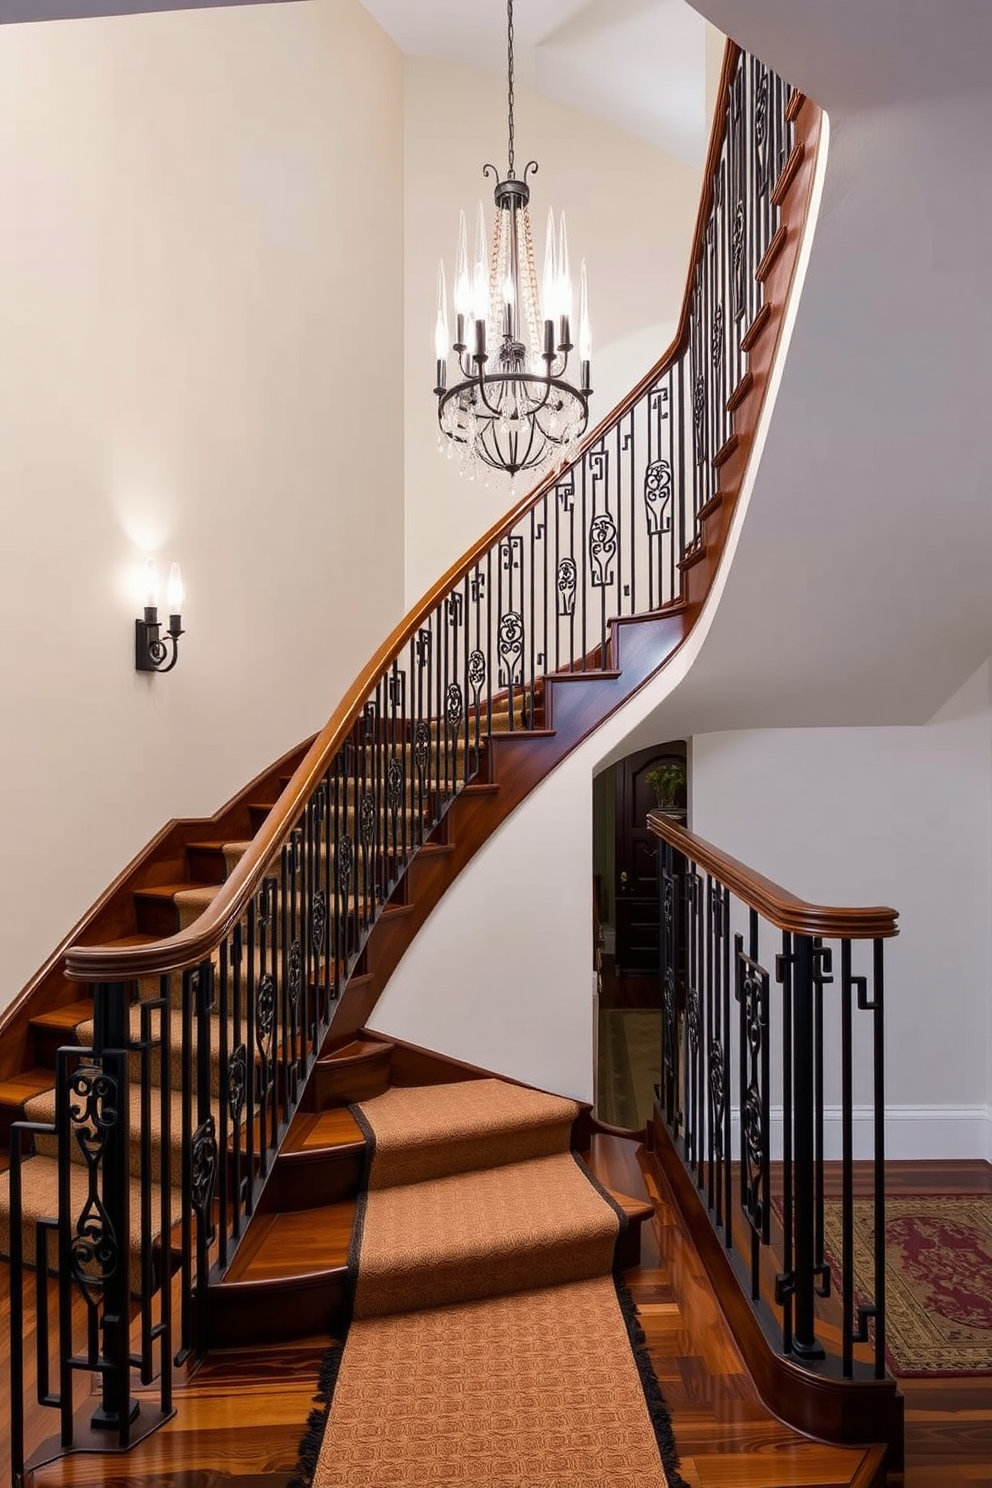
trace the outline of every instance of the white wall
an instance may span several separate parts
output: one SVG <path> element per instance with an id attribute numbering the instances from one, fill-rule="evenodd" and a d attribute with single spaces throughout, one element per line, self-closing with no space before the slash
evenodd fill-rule
<path id="1" fill-rule="evenodd" d="M 515 108 L 518 176 L 529 159 L 536 158 L 541 169 L 532 180 L 531 210 L 540 272 L 548 207 L 565 210 L 574 280 L 582 257 L 587 258 L 594 357 L 591 425 L 598 421 L 666 349 L 681 304 L 700 185 L 700 172 L 634 136 L 535 94 L 525 80 L 518 79 Z M 492 183 L 481 176 L 486 161 L 506 170 L 506 82 L 475 70 L 421 57 L 407 57 L 405 64 L 406 398 L 407 602 L 410 606 L 511 504 L 508 479 L 492 475 L 489 486 L 460 477 L 457 466 L 438 452 L 433 343 L 438 258 L 445 258 L 450 293 L 460 208 L 465 208 L 471 235 L 478 198 L 492 221 Z M 519 497 L 533 483 L 521 479 Z"/>
<path id="2" fill-rule="evenodd" d="M 592 1094 L 592 777 L 572 756 L 564 762 L 482 848 L 468 869 L 456 879 L 392 975 L 369 1023 L 376 1029 L 548 1090 L 588 1101 Z M 576 893 L 577 865 L 581 865 L 581 898 Z"/>
<path id="3" fill-rule="evenodd" d="M 824 903 L 892 905 L 899 912 L 900 935 L 885 946 L 887 1137 L 890 1155 L 901 1157 L 992 1156 L 989 1069 L 990 771 L 990 667 L 986 662 L 927 725 L 906 727 L 756 730 L 697 735 L 692 739 L 692 830 L 806 899 Z"/>
<path id="4" fill-rule="evenodd" d="M 322 723 L 361 664 L 402 611 L 402 364 L 381 354 L 402 329 L 402 58 L 356 0 L 308 0 L 290 4 L 0 28 L 0 404 L 5 412 L 0 450 L 0 820 L 0 1004 L 8 1000 L 133 854 L 170 816 L 211 812 L 261 768 Z M 180 664 L 167 678 L 134 673 L 132 574 L 147 549 L 182 562 L 189 592 Z"/>

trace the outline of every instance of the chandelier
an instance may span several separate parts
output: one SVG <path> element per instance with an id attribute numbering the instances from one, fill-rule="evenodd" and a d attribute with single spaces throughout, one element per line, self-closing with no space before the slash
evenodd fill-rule
<path id="1" fill-rule="evenodd" d="M 464 473 L 476 476 L 480 463 L 511 476 L 568 462 L 587 426 L 591 352 L 585 262 L 580 266 L 579 383 L 568 380 L 573 302 L 564 211 L 556 226 L 553 211 L 549 210 L 543 277 L 539 296 L 526 178 L 539 169 L 531 160 L 518 180 L 514 167 L 513 0 L 507 0 L 508 168 L 502 181 L 495 166 L 486 164 L 482 174 L 497 178 L 491 247 L 487 250 L 483 203 L 478 203 L 473 265 L 470 270 L 465 212 L 461 212 L 453 294 L 455 338 L 450 342 L 446 281 L 443 260 L 439 263 L 435 341 L 439 444 L 450 455 L 458 449 Z M 454 354 L 457 380 L 447 387 L 449 352 Z"/>

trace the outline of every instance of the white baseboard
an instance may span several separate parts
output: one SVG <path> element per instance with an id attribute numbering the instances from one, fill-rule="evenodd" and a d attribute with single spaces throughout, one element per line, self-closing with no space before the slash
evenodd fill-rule
<path id="1" fill-rule="evenodd" d="M 992 1160 L 992 1109 L 988 1106 L 925 1106 L 891 1105 L 886 1107 L 885 1140 L 887 1158 L 926 1160 L 975 1159 Z M 853 1115 L 853 1145 L 855 1159 L 870 1158 L 873 1152 L 873 1124 L 871 1106 L 856 1106 Z M 826 1107 L 824 1115 L 824 1151 L 828 1161 L 841 1157 L 842 1132 L 840 1107 Z M 782 1107 L 772 1107 L 771 1114 L 772 1159 L 780 1158 L 782 1149 Z M 732 1140 L 735 1157 L 739 1146 L 739 1122 L 735 1116 L 732 1120 Z"/>

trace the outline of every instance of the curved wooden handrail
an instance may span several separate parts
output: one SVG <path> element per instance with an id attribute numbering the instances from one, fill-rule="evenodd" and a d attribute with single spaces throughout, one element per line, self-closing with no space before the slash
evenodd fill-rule
<path id="1" fill-rule="evenodd" d="M 779 929 L 801 935 L 865 940 L 898 936 L 897 911 L 883 906 L 853 908 L 812 904 L 800 898 L 690 831 L 663 813 L 651 812 L 647 823 L 653 833 L 734 892 L 738 898 Z"/>
<path id="2" fill-rule="evenodd" d="M 211 904 L 191 926 L 170 937 L 136 946 L 71 946 L 66 954 L 65 973 L 69 979 L 85 982 L 124 981 L 154 973 L 178 971 L 206 959 L 239 922 L 306 803 L 353 728 L 370 693 L 384 671 L 452 589 L 466 578 L 483 558 L 560 479 L 560 471 L 552 470 L 434 584 L 372 656 L 331 716 L 253 840 L 251 845 Z M 688 349 L 694 270 L 702 250 L 712 204 L 714 173 L 721 149 L 730 88 L 740 49 L 728 40 L 725 52 L 680 316 L 675 337 L 663 356 L 581 443 L 577 461 L 636 404 L 650 386 Z"/>

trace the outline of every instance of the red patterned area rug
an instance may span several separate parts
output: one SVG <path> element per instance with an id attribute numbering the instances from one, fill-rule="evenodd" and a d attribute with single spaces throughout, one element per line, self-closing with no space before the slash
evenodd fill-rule
<path id="1" fill-rule="evenodd" d="M 889 1197 L 886 1201 L 887 1358 L 890 1371 L 897 1376 L 936 1376 L 946 1374 L 992 1374 L 992 1195 L 953 1196 L 947 1194 Z M 872 1294 L 873 1218 L 870 1202 L 855 1201 L 855 1276 L 857 1296 L 866 1298 Z M 832 1260 L 842 1253 L 840 1201 L 827 1201 L 825 1217 L 825 1243 Z"/>

